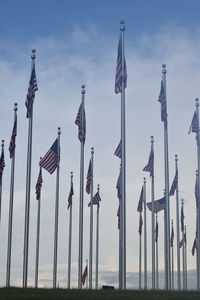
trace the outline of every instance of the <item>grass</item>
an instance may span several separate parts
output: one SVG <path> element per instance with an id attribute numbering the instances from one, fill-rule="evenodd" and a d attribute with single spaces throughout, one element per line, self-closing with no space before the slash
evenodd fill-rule
<path id="1" fill-rule="evenodd" d="M 151 299 L 156 300 L 195 300 L 200 299 L 200 292 L 194 291 L 146 291 L 128 290 L 124 291 L 114 290 L 81 290 L 73 289 L 69 290 L 63 289 L 41 289 L 29 288 L 25 289 L 19 288 L 0 288 L 0 300 L 9 300 L 13 299 L 20 300 L 39 300 L 37 299 L 45 300 L 49 300 L 54 299 L 59 300 L 63 299 L 70 300 L 94 300 L 92 299 L 103 300 L 149 300 Z"/>

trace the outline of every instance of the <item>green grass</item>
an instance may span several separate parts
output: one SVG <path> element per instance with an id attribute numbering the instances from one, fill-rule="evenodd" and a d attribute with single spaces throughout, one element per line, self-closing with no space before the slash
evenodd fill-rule
<path id="1" fill-rule="evenodd" d="M 0 300 L 9 300 L 13 299 L 22 300 L 35 300 L 39 299 L 44 300 L 49 300 L 54 299 L 58 300 L 62 299 L 71 300 L 88 300 L 92 299 L 103 300 L 124 300 L 122 299 L 131 300 L 151 300 L 149 299 L 158 300 L 194 300 L 200 299 L 200 292 L 194 291 L 147 291 L 128 290 L 124 291 L 114 290 L 97 290 L 99 291 L 91 290 L 78 290 L 74 289 L 70 290 L 62 289 L 41 289 L 29 288 L 25 289 L 19 288 L 0 288 Z"/>

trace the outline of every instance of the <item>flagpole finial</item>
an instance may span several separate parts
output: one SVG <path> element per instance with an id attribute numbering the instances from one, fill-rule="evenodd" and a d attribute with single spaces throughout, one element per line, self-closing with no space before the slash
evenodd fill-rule
<path id="1" fill-rule="evenodd" d="M 154 136 L 151 136 L 151 143 L 154 143 Z"/>
<path id="2" fill-rule="evenodd" d="M 71 176 L 72 178 L 73 176 L 73 171 L 70 172 Z"/>
<path id="3" fill-rule="evenodd" d="M 91 154 L 94 154 L 94 147 L 91 147 Z"/>
<path id="4" fill-rule="evenodd" d="M 125 26 L 124 23 L 125 23 L 124 19 L 121 19 L 120 21 L 121 27 L 120 25 L 120 30 L 123 31 L 125 30 Z"/>
<path id="5" fill-rule="evenodd" d="M 171 225 L 173 226 L 173 218 L 171 221 Z"/>
<path id="6" fill-rule="evenodd" d="M 199 98 L 196 98 L 195 101 L 196 101 L 195 106 L 198 107 L 199 105 Z"/>
<path id="7" fill-rule="evenodd" d="M 84 84 L 80 87 L 82 88 L 81 93 L 84 94 L 85 94 L 85 85 Z"/>
<path id="8" fill-rule="evenodd" d="M 198 170 L 196 170 L 196 176 L 198 176 Z"/>
<path id="9" fill-rule="evenodd" d="M 61 135 L 61 127 L 58 127 L 58 131 L 57 134 L 60 135 Z"/>
<path id="10" fill-rule="evenodd" d="M 179 155 L 175 154 L 175 159 L 176 163 L 178 160 L 178 156 Z"/>
<path id="11" fill-rule="evenodd" d="M 17 105 L 18 105 L 15 101 L 14 106 L 14 110 L 16 113 L 17 109 Z"/>
<path id="12" fill-rule="evenodd" d="M 33 48 L 32 50 L 31 59 L 35 59 L 36 58 L 36 54 L 34 53 L 36 53 L 36 49 Z"/>
<path id="13" fill-rule="evenodd" d="M 163 67 L 162 72 L 164 74 L 168 73 L 167 72 L 166 68 L 166 64 L 162 64 L 162 69 Z"/>
<path id="14" fill-rule="evenodd" d="M 4 145 L 5 140 L 2 140 L 2 144 L 1 145 L 3 149 Z"/>
<path id="15" fill-rule="evenodd" d="M 97 188 L 98 193 L 99 192 L 100 186 L 98 183 Z"/>
<path id="16" fill-rule="evenodd" d="M 143 180 L 145 184 L 146 182 L 146 178 L 144 176 Z"/>
<path id="17" fill-rule="evenodd" d="M 183 206 L 184 203 L 184 199 L 182 197 L 181 202 Z"/>

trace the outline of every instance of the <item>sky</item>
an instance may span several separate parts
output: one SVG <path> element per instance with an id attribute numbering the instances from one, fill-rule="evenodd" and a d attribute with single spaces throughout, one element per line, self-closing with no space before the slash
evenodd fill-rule
<path id="1" fill-rule="evenodd" d="M 196 163 L 196 147 L 194 134 L 187 135 L 195 107 L 195 98 L 200 96 L 199 84 L 200 80 L 199 66 L 200 40 L 199 1 L 172 0 L 166 1 L 149 0 L 117 1 L 28 1 L 0 1 L 0 139 L 5 139 L 5 154 L 6 166 L 4 171 L 2 201 L 2 214 L 0 230 L 0 286 L 5 285 L 11 162 L 9 158 L 8 147 L 13 124 L 13 104 L 18 101 L 18 129 L 16 155 L 12 256 L 11 273 L 11 285 L 22 286 L 22 276 L 26 165 L 28 122 L 26 118 L 25 101 L 31 69 L 31 49 L 36 48 L 36 73 L 38 85 L 34 106 L 33 145 L 30 220 L 29 265 L 28 284 L 34 286 L 35 250 L 37 207 L 35 196 L 35 186 L 39 169 L 38 162 L 51 146 L 57 135 L 57 127 L 61 126 L 61 157 L 58 258 L 58 286 L 67 287 L 68 226 L 69 216 L 67 209 L 67 199 L 70 187 L 70 172 L 74 171 L 73 230 L 72 253 L 72 286 L 77 287 L 78 259 L 79 174 L 80 156 L 80 145 L 77 135 L 77 127 L 74 123 L 81 99 L 81 85 L 86 84 L 86 94 L 85 98 L 87 129 L 85 152 L 85 179 L 90 157 L 91 147 L 94 147 L 94 191 L 99 183 L 102 201 L 100 209 L 100 250 L 99 259 L 100 285 L 108 283 L 117 286 L 118 256 L 118 246 L 117 213 L 118 203 L 116 186 L 119 170 L 119 159 L 113 155 L 120 138 L 120 96 L 114 93 L 114 82 L 119 34 L 120 19 L 125 18 L 125 50 L 128 78 L 126 93 L 127 189 L 127 275 L 128 287 L 135 289 L 138 285 L 138 214 L 136 210 L 144 175 L 147 179 L 147 201 L 150 201 L 150 181 L 149 174 L 142 171 L 148 160 L 150 148 L 150 136 L 153 135 L 155 140 L 155 197 L 159 199 L 163 195 L 164 179 L 163 124 L 160 119 L 160 105 L 158 99 L 163 62 L 167 65 L 167 90 L 169 133 L 169 165 L 170 183 L 174 176 L 174 155 L 178 154 L 180 199 L 185 200 L 185 218 L 188 234 L 188 269 L 192 275 L 189 281 L 190 288 L 196 286 L 193 272 L 196 262 L 190 253 L 195 233 L 195 202 L 194 191 Z M 41 205 L 41 230 L 39 280 L 40 286 L 52 286 L 53 243 L 55 203 L 55 174 L 49 175 L 44 169 Z M 90 198 L 84 193 L 84 263 L 88 259 L 89 233 L 89 210 L 87 206 Z M 163 211 L 159 215 L 159 267 L 163 271 Z M 149 230 L 148 235 L 148 270 L 151 271 L 151 234 Z M 170 215 L 175 221 L 175 197 L 170 200 L 171 211 Z M 148 211 L 148 229 L 151 225 L 151 216 Z M 148 285 L 152 284 L 149 276 Z"/>

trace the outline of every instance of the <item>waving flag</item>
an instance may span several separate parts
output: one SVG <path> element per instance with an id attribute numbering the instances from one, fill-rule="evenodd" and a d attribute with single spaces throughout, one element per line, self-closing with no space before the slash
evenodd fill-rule
<path id="1" fill-rule="evenodd" d="M 186 234 L 185 232 L 183 237 L 179 243 L 179 248 L 181 248 L 182 247 L 185 242 L 186 244 Z"/>
<path id="2" fill-rule="evenodd" d="M 142 187 L 139 200 L 138 204 L 137 211 L 141 213 L 143 210 L 144 195 L 144 191 L 143 186 Z"/>
<path id="3" fill-rule="evenodd" d="M 167 111 L 166 100 L 166 96 L 164 84 L 164 79 L 162 76 L 161 83 L 161 87 L 158 101 L 161 103 L 161 119 L 164 123 L 166 127 L 167 121 Z"/>
<path id="4" fill-rule="evenodd" d="M 58 148 L 58 140 L 57 138 L 51 147 L 45 155 L 40 162 L 40 166 L 50 173 L 51 175 L 54 172 L 58 165 L 60 157 L 60 152 Z"/>
<path id="5" fill-rule="evenodd" d="M 92 163 L 90 158 L 90 161 L 88 169 L 87 177 L 86 190 L 86 191 L 89 195 L 91 191 L 91 186 L 93 177 L 92 170 Z"/>
<path id="6" fill-rule="evenodd" d="M 88 207 L 90 207 L 92 205 L 98 205 L 98 207 L 101 200 L 99 193 L 98 191 L 94 196 L 92 200 L 92 201 L 89 202 Z"/>
<path id="7" fill-rule="evenodd" d="M 189 130 L 188 134 L 190 134 L 192 132 L 198 133 L 199 131 L 199 122 L 198 115 L 196 111 L 197 110 L 195 110 L 192 120 Z"/>
<path id="8" fill-rule="evenodd" d="M 184 229 L 184 221 L 185 215 L 184 217 L 183 205 L 181 208 L 181 230 L 183 233 Z"/>
<path id="9" fill-rule="evenodd" d="M 142 215 L 140 212 L 139 223 L 139 228 L 138 230 L 140 237 L 142 233 L 142 229 L 143 223 Z"/>
<path id="10" fill-rule="evenodd" d="M 154 202 L 154 213 L 158 213 L 160 211 L 165 209 L 166 205 L 166 198 L 164 197 L 155 201 Z M 152 210 L 152 202 L 148 202 L 147 205 L 148 208 L 151 212 Z"/>
<path id="11" fill-rule="evenodd" d="M 25 103 L 27 110 L 27 112 L 26 117 L 28 118 L 32 117 L 32 109 L 35 96 L 35 93 L 38 89 L 36 78 L 35 67 L 35 63 L 33 63 L 33 65 L 30 79 L 29 84 L 28 90 Z"/>
<path id="12" fill-rule="evenodd" d="M 75 123 L 78 127 L 78 137 L 80 141 L 81 142 L 85 143 L 86 133 L 86 123 L 85 110 L 83 104 L 82 102 L 79 108 L 75 122 Z"/>
<path id="13" fill-rule="evenodd" d="M 193 257 L 195 253 L 195 251 L 197 248 L 197 243 L 196 236 L 193 243 L 192 250 L 191 250 Z"/>
<path id="14" fill-rule="evenodd" d="M 86 279 L 88 275 L 88 273 L 87 266 L 86 266 L 84 271 L 82 275 L 81 281 L 83 286 L 84 286 Z"/>
<path id="15" fill-rule="evenodd" d="M 126 57 L 122 56 L 122 33 L 120 36 L 118 47 L 117 65 L 116 71 L 115 84 L 115 93 L 117 94 L 121 92 L 122 90 L 122 83 L 124 80 L 124 86 L 126 89 L 127 85 L 127 76 L 126 63 L 125 58 Z"/>
<path id="16" fill-rule="evenodd" d="M 170 196 L 174 195 L 175 191 L 176 189 L 177 191 L 178 181 L 178 170 L 176 170 L 175 176 L 173 182 L 172 183 L 172 187 L 171 185 L 169 196 Z"/>
<path id="17" fill-rule="evenodd" d="M 69 209 L 72 204 L 72 198 L 74 194 L 73 183 L 74 182 L 71 182 L 71 186 L 70 191 L 68 198 L 68 205 L 67 209 Z"/>
<path id="18" fill-rule="evenodd" d="M 149 156 L 149 159 L 147 165 L 143 168 L 143 172 L 144 171 L 150 172 L 150 176 L 151 178 L 154 174 L 154 152 L 152 148 Z"/>
<path id="19" fill-rule="evenodd" d="M 9 147 L 10 157 L 11 159 L 14 155 L 16 145 L 15 142 L 17 134 L 17 115 L 15 115 L 14 125 L 13 128 L 11 138 Z"/>
<path id="20" fill-rule="evenodd" d="M 42 170 L 40 167 L 40 169 L 36 185 L 35 187 L 36 191 L 35 194 L 36 192 L 36 199 L 39 200 L 40 198 L 42 185 L 43 181 L 42 174 Z"/>
<path id="21" fill-rule="evenodd" d="M 120 141 L 114 153 L 114 155 L 120 158 L 122 157 L 122 148 L 121 141 Z"/>

